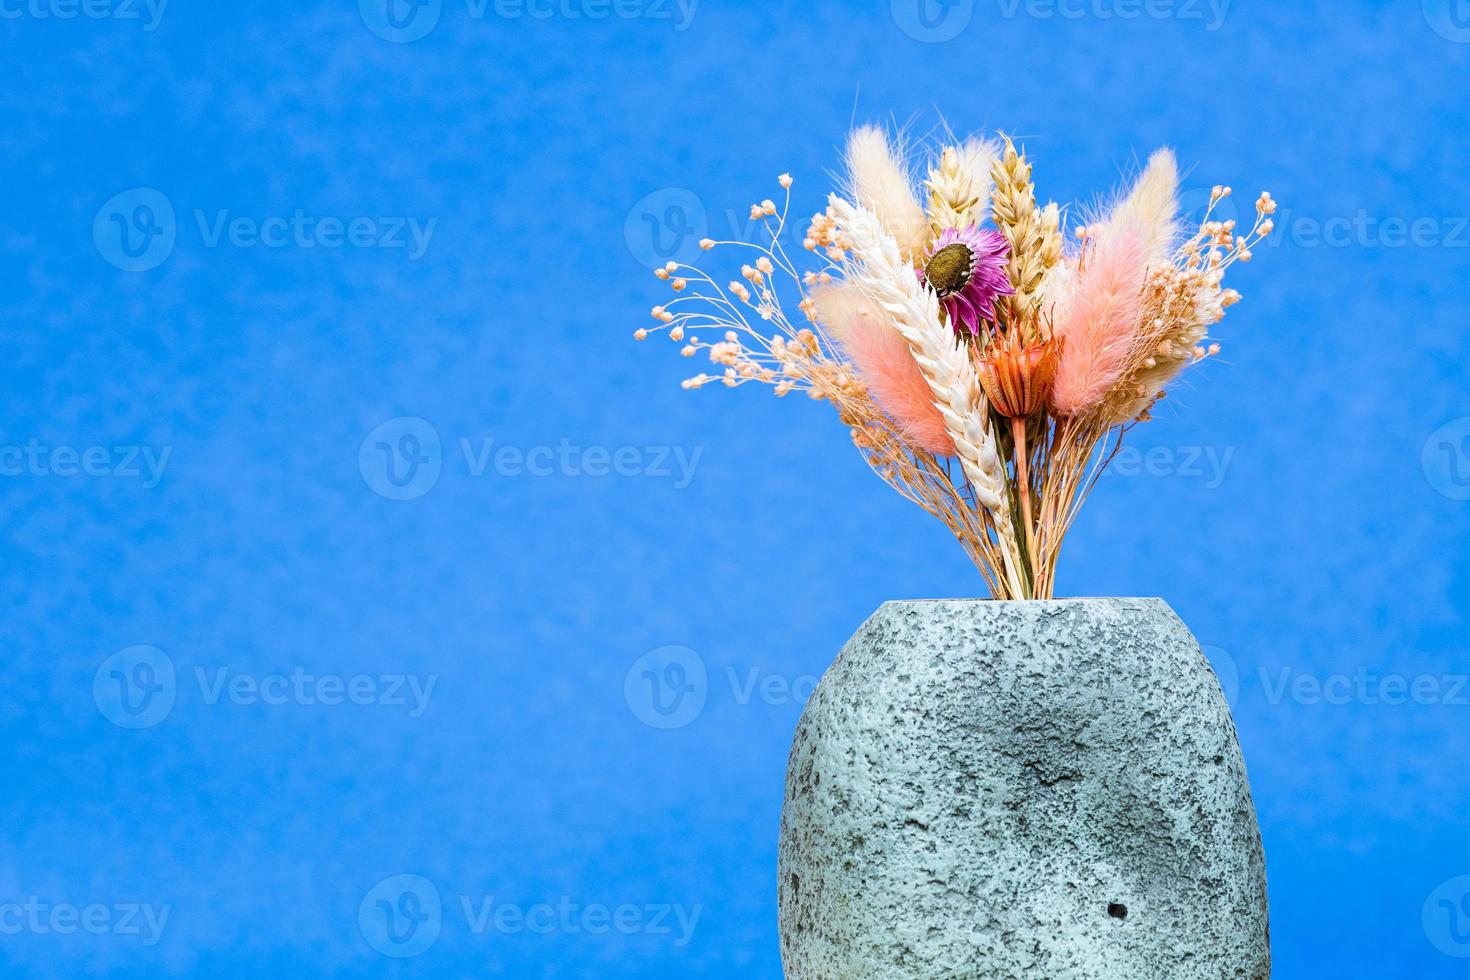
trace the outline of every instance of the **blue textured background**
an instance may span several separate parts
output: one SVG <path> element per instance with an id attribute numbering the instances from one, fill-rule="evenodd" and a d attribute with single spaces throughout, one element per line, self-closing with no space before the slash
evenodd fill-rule
<path id="1" fill-rule="evenodd" d="M 680 391 L 691 362 L 629 338 L 663 294 L 640 262 L 710 229 L 720 238 L 790 169 L 800 216 L 817 209 L 851 120 L 1004 128 L 1026 138 L 1043 196 L 1089 202 L 1159 143 L 1176 146 L 1192 190 L 1230 182 L 1245 205 L 1266 187 L 1282 202 L 1277 239 L 1232 278 L 1247 297 L 1220 329 L 1226 346 L 1132 442 L 1146 454 L 1100 486 L 1069 543 L 1061 592 L 1164 596 L 1195 630 L 1230 686 L 1268 854 L 1278 977 L 1463 977 L 1470 953 L 1470 703 L 1465 607 L 1470 517 L 1469 191 L 1470 7 L 1462 0 L 1216 5 L 1190 0 L 996 0 L 884 4 L 699 2 L 691 19 L 665 0 L 566 0 L 526 7 L 441 0 L 393 27 L 369 1 L 226 4 L 173 0 L 156 20 L 140 2 L 3 0 L 0 111 L 0 665 L 0 972 L 7 976 L 778 977 L 774 857 L 785 760 L 803 689 L 882 599 L 976 594 L 977 577 L 941 527 L 871 477 L 824 406 L 755 391 Z M 434 221 L 428 248 L 251 246 L 208 234 L 216 219 L 291 217 Z M 366 705 L 209 695 L 221 669 L 227 678 L 396 676 L 436 685 L 418 716 L 378 684 Z M 460 900 L 533 913 L 538 902 L 625 911 L 630 928 L 594 933 L 580 911 L 550 928 L 485 927 Z M 423 876 L 444 911 L 406 945 L 372 925 L 379 897 L 398 903 L 404 873 Z M 670 718 L 641 686 L 644 654 L 667 645 L 708 678 Z M 549 476 L 471 465 L 484 439 L 517 451 L 568 447 Z M 388 481 L 379 442 L 425 460 L 401 494 Z M 586 448 L 627 449 L 623 476 L 588 476 Z M 659 907 L 700 913 L 692 938 L 650 927 Z M 700 454 L 686 487 L 649 446 Z M 160 936 L 131 928 L 130 903 L 169 913 Z M 156 702 L 108 693 L 151 666 Z M 156 485 L 127 462 L 134 449 L 168 457 Z M 94 475 L 73 474 L 61 447 L 92 454 Z M 1420 687 L 1399 704 L 1389 674 Z M 94 904 L 94 929 L 64 928 Z M 113 657 L 143 644 L 140 666 Z"/>

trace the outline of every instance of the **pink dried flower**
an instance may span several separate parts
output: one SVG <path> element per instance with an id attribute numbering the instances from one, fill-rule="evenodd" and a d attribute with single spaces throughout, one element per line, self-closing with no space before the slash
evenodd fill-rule
<path id="1" fill-rule="evenodd" d="M 994 302 L 997 297 L 1014 294 L 1014 289 L 1005 272 L 1011 249 L 1004 236 L 997 231 L 980 229 L 973 224 L 963 229 L 945 229 L 933 245 L 920 276 L 936 293 L 945 309 L 952 329 L 961 336 L 980 334 L 981 320 L 994 320 Z"/>

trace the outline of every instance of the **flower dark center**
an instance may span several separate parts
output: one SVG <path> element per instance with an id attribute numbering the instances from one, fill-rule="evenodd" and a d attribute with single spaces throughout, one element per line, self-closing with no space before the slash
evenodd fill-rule
<path id="1" fill-rule="evenodd" d="M 941 297 L 949 296 L 963 289 L 971 278 L 973 267 L 973 254 L 970 248 L 962 243 L 953 243 L 942 248 L 932 255 L 925 267 L 925 278 Z"/>

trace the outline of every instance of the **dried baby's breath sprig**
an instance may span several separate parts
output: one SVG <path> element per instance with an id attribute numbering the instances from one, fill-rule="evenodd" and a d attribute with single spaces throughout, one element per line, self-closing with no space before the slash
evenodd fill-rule
<path id="1" fill-rule="evenodd" d="M 1185 366 L 1218 353 L 1219 345 L 1207 342 L 1209 330 L 1241 296 L 1237 291 L 1222 287 L 1225 272 L 1233 263 L 1251 261 L 1253 248 L 1273 230 L 1276 205 L 1267 191 L 1257 200 L 1255 220 L 1245 235 L 1237 234 L 1236 221 L 1215 219 L 1214 212 L 1219 203 L 1233 193 L 1230 187 L 1216 186 L 1199 229 L 1180 245 L 1171 264 L 1152 271 L 1145 286 L 1143 308 L 1136 339 L 1117 384 L 1104 403 L 1104 417 L 1114 425 L 1147 418 L 1152 406 L 1164 396 L 1166 386 Z"/>
<path id="2" fill-rule="evenodd" d="M 634 333 L 640 341 L 661 332 L 682 343 L 682 356 L 706 355 L 715 369 L 686 378 L 682 387 L 695 390 L 715 383 L 734 388 L 750 382 L 769 384 L 779 397 L 797 390 L 833 405 L 861 455 L 885 482 L 944 522 L 977 565 L 992 594 L 1011 598 L 1024 595 L 1008 551 L 1009 539 L 996 525 L 1010 518 L 1005 506 L 992 512 L 979 498 L 998 504 L 995 480 L 1004 494 L 1004 473 L 992 451 L 980 466 L 976 447 L 961 472 L 981 475 L 980 483 L 951 471 L 951 462 L 914 447 L 899 426 L 878 408 L 860 377 L 816 318 L 809 289 L 834 282 L 834 273 L 852 259 L 853 244 L 847 230 L 831 211 L 814 215 L 804 241 L 805 248 L 827 260 L 819 268 L 797 271 L 780 244 L 789 209 L 790 178 L 782 175 L 787 202 L 772 213 L 762 204 L 760 220 L 771 243 L 710 242 L 704 250 L 741 249 L 754 258 L 741 267 L 740 278 L 721 288 L 714 277 L 695 267 L 672 262 L 654 272 L 661 281 L 685 284 L 676 297 L 650 311 L 655 324 Z M 907 272 L 897 279 L 937 304 L 932 295 L 919 288 L 911 265 L 900 257 L 888 256 Z M 789 319 L 781 301 L 788 291 L 800 297 L 801 326 Z M 712 332 L 719 340 L 702 340 L 695 330 Z M 943 333 L 936 306 L 933 323 Z"/>
<path id="3" fill-rule="evenodd" d="M 1117 381 L 1097 408 L 1079 417 L 1056 419 L 1045 454 L 1046 468 L 1041 482 L 1035 557 L 1037 594 L 1052 594 L 1061 543 L 1096 481 L 1120 447 L 1128 427 L 1149 418 L 1149 410 L 1164 394 L 1167 385 L 1185 366 L 1218 353 L 1219 345 L 1207 342 L 1208 330 L 1241 295 L 1221 285 L 1226 269 L 1236 261 L 1250 261 L 1253 247 L 1273 231 L 1276 202 L 1265 192 L 1256 201 L 1256 218 L 1247 234 L 1237 235 L 1234 222 L 1214 219 L 1214 208 L 1233 191 L 1217 185 L 1198 231 L 1183 242 L 1164 266 L 1151 269 L 1145 281 L 1137 328 Z M 1172 206 L 1164 216 L 1172 220 Z"/>

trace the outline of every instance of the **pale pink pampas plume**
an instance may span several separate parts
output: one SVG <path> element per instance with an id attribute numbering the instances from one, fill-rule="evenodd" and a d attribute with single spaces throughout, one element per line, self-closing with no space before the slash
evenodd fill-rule
<path id="1" fill-rule="evenodd" d="M 834 283 L 812 293 L 817 318 L 848 355 L 876 403 L 899 427 L 904 438 L 913 446 L 936 455 L 954 455 L 954 444 L 930 388 L 905 339 L 888 321 L 887 314 L 856 285 Z"/>
<path id="2" fill-rule="evenodd" d="M 1080 415 L 1100 404 L 1119 377 L 1137 331 L 1149 255 L 1149 234 L 1137 223 L 1114 225 L 1113 233 L 1094 244 L 1084 255 L 1084 266 L 1077 276 L 1068 301 L 1057 310 L 1054 330 L 1064 344 L 1051 395 L 1053 414 L 1064 417 Z"/>

